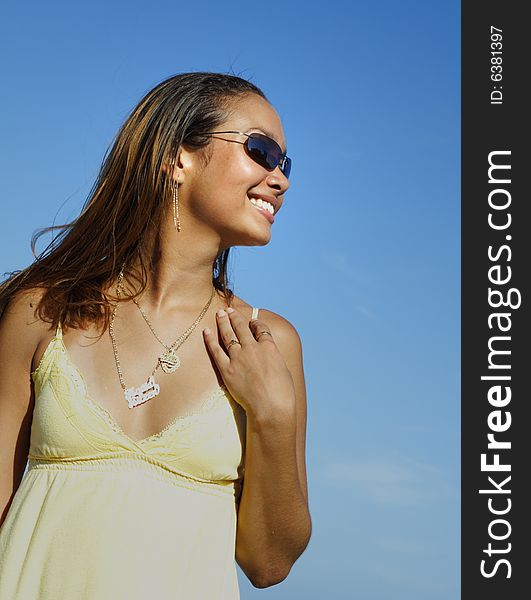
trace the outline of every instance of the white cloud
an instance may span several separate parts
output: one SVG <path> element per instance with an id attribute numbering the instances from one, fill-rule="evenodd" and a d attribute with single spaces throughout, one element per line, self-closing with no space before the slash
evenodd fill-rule
<path id="1" fill-rule="evenodd" d="M 458 495 L 458 491 L 448 480 L 447 476 L 439 467 L 409 458 L 393 456 L 394 457 L 374 457 L 345 460 L 335 460 L 320 466 L 313 472 L 315 483 L 341 487 L 344 491 L 348 488 L 355 492 L 364 494 L 367 498 L 379 504 L 411 507 L 418 506 L 435 499 L 454 498 Z"/>
<path id="2" fill-rule="evenodd" d="M 321 258 L 326 264 L 330 268 L 351 278 L 360 283 L 365 283 L 369 280 L 369 276 L 361 270 L 354 268 L 351 264 L 349 255 L 345 252 L 327 249 L 321 251 Z"/>

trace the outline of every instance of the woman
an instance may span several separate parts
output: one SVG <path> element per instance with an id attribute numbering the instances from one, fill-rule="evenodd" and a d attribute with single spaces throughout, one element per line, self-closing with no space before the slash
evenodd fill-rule
<path id="1" fill-rule="evenodd" d="M 0 510 L 0 600 L 121 599 L 237 599 L 239 595 L 234 558 L 255 587 L 268 587 L 283 580 L 308 543 L 311 533 L 305 465 L 306 400 L 300 339 L 292 324 L 272 311 L 253 308 L 227 288 L 227 263 L 230 247 L 264 245 L 270 241 L 272 224 L 287 191 L 290 166 L 281 120 L 260 89 L 239 77 L 213 73 L 185 73 L 164 80 L 143 98 L 119 131 L 82 213 L 30 267 L 13 274 L 0 288 L 0 305 L 5 307 L 0 323 Z"/>

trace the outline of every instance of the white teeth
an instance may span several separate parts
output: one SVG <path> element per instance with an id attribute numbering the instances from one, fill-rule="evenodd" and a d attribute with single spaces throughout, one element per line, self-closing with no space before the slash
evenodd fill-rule
<path id="1" fill-rule="evenodd" d="M 272 215 L 274 212 L 274 208 L 272 204 L 259 198 L 258 199 L 254 198 L 249 198 L 252 204 L 265 209 L 269 211 Z"/>

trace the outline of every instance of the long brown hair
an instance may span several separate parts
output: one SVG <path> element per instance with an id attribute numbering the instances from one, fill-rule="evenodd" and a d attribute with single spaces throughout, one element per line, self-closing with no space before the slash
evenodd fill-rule
<path id="1" fill-rule="evenodd" d="M 165 214 L 166 204 L 171 196 L 171 183 L 161 166 L 174 160 L 182 143 L 199 151 L 204 164 L 208 162 L 207 146 L 210 140 L 206 133 L 214 130 L 229 117 L 231 101 L 250 93 L 257 94 L 267 100 L 265 95 L 255 84 L 234 75 L 208 72 L 181 73 L 165 79 L 145 95 L 126 119 L 105 154 L 100 171 L 79 216 L 73 221 L 63 225 L 39 228 L 32 236 L 31 247 L 35 260 L 31 265 L 19 271 L 13 271 L 0 285 L 0 319 L 6 305 L 18 291 L 43 288 L 36 310 L 39 318 L 56 327 L 59 320 L 65 327 L 82 328 L 89 322 L 99 324 L 103 331 L 109 326 L 111 302 L 125 301 L 142 293 L 146 287 L 148 270 L 152 265 L 150 250 Z M 213 285 L 229 304 L 234 294 L 229 287 L 227 268 L 230 248 L 221 251 L 213 262 Z M 129 277 L 141 286 L 133 295 L 117 297 L 102 290 L 116 280 L 123 264 Z M 38 257 L 34 251 L 38 237 L 56 229 L 61 230 Z M 138 274 L 131 266 L 138 263 L 141 269 Z"/>

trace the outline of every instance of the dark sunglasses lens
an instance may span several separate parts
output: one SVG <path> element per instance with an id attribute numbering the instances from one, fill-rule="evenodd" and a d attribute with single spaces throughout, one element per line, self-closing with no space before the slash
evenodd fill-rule
<path id="1" fill-rule="evenodd" d="M 283 157 L 281 149 L 276 142 L 268 137 L 258 134 L 251 134 L 247 141 L 247 149 L 251 158 L 268 170 L 274 170 L 282 161 Z M 291 160 L 286 157 L 282 171 L 287 178 L 291 168 Z"/>
<path id="2" fill-rule="evenodd" d="M 275 168 L 278 163 L 274 164 L 274 156 L 272 156 L 272 145 L 270 140 L 264 136 L 257 134 L 252 134 L 247 140 L 247 147 L 250 157 L 266 169 L 271 170 Z"/>
<path id="3" fill-rule="evenodd" d="M 284 165 L 282 169 L 282 171 L 287 179 L 288 178 L 289 178 L 291 170 L 291 167 L 292 163 L 290 158 L 286 157 L 285 160 Z"/>

